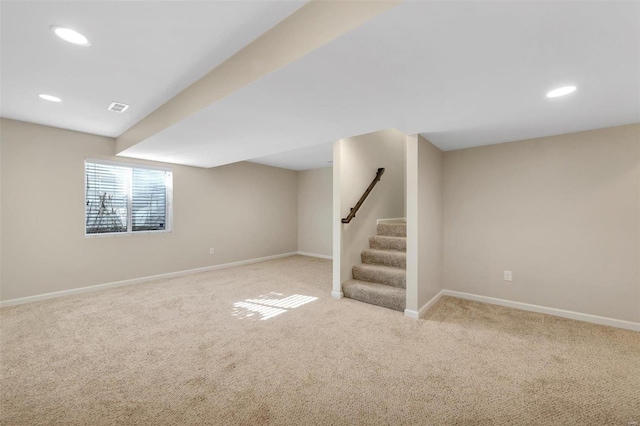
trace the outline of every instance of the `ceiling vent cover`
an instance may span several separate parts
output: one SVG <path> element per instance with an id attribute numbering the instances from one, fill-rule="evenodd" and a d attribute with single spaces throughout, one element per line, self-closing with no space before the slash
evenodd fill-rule
<path id="1" fill-rule="evenodd" d="M 111 103 L 107 109 L 110 111 L 118 113 L 122 113 L 126 111 L 129 107 L 130 105 L 125 104 L 120 102 L 115 102 L 115 101 Z"/>

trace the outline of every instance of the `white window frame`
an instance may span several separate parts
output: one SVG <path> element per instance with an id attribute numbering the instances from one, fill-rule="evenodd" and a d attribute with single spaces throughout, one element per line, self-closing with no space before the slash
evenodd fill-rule
<path id="1" fill-rule="evenodd" d="M 86 189 L 84 192 L 84 232 L 85 238 L 127 236 L 149 234 L 162 234 L 171 233 L 173 229 L 173 170 L 170 168 L 138 164 L 134 163 L 113 161 L 91 158 L 84 158 L 84 175 L 86 180 L 86 167 L 87 163 L 91 163 L 121 167 L 129 169 L 129 174 L 127 204 L 128 204 L 127 213 L 127 232 L 97 233 L 87 233 L 86 216 L 87 196 Z M 169 173 L 166 185 L 165 230 L 156 230 L 134 231 L 132 229 L 133 224 L 132 215 L 132 202 L 133 186 L 132 181 L 133 169 L 145 169 L 161 171 Z"/>

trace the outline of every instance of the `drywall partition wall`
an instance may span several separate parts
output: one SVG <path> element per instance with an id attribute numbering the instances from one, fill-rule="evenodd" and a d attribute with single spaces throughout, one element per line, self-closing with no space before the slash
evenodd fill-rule
<path id="1" fill-rule="evenodd" d="M 421 136 L 418 135 L 418 258 L 418 307 L 422 308 L 435 296 L 442 290 L 443 279 L 442 275 L 443 247 L 444 242 L 443 213 L 442 179 L 443 173 L 443 152 Z"/>
<path id="2" fill-rule="evenodd" d="M 173 232 L 166 234 L 154 234 L 108 237 L 84 237 L 84 161 L 85 157 L 132 162 L 124 158 L 114 157 L 114 139 L 3 119 L 1 123 L 2 135 L 2 285 L 0 297 L 5 300 L 166 273 L 297 251 L 297 172 L 250 163 L 241 163 L 210 169 L 205 169 L 162 164 L 173 169 L 174 189 Z M 209 248 L 215 248 L 215 255 L 209 255 Z"/>
<path id="3" fill-rule="evenodd" d="M 444 202 L 445 244 L 444 271 L 445 289 L 634 322 L 640 322 L 640 125 L 636 124 L 511 143 L 447 152 L 444 156 Z M 512 271 L 513 282 L 504 281 L 504 270 Z"/>
<path id="4" fill-rule="evenodd" d="M 341 163 L 342 141 L 337 139 L 333 144 L 333 168 L 332 175 L 333 179 L 332 208 L 332 234 L 333 238 L 332 245 L 332 290 L 331 294 L 333 298 L 343 298 L 342 285 L 342 255 L 343 249 L 341 215 Z"/>
<path id="5" fill-rule="evenodd" d="M 322 168 L 302 171 L 298 172 L 298 251 L 305 254 L 332 257 L 332 210 L 333 172 L 332 167 Z"/>
<path id="6" fill-rule="evenodd" d="M 443 234 L 443 199 L 442 194 L 443 152 L 419 135 L 407 136 L 407 277 L 407 298 L 406 315 L 418 318 L 428 307 L 428 303 L 442 290 Z"/>
<path id="7" fill-rule="evenodd" d="M 406 298 L 405 315 L 415 318 L 419 318 L 418 293 L 418 271 L 419 267 L 418 252 L 418 235 L 419 225 L 418 214 L 419 210 L 418 203 L 418 194 L 419 190 L 418 185 L 418 135 L 406 135 L 406 169 L 405 173 L 406 179 L 406 219 L 407 223 L 406 258 Z"/>
<path id="8" fill-rule="evenodd" d="M 407 305 L 405 313 L 417 319 L 428 308 L 428 304 L 442 289 L 443 233 L 443 209 L 442 190 L 443 152 L 419 135 L 409 135 L 407 139 Z"/>
<path id="9" fill-rule="evenodd" d="M 334 179 L 338 178 L 334 185 L 334 202 L 337 206 L 334 210 L 334 238 L 339 235 L 339 241 L 334 241 L 334 263 L 339 256 L 339 282 L 335 281 L 338 276 L 334 272 L 334 295 L 340 292 L 341 284 L 352 278 L 351 268 L 360 262 L 361 250 L 368 248 L 369 237 L 376 234 L 376 219 L 404 217 L 405 153 L 405 135 L 394 128 L 354 137 L 342 139 L 334 144 Z M 342 224 L 341 219 L 349 214 L 351 208 L 355 205 L 375 176 L 377 168 L 385 167 L 385 173 L 362 206 L 357 215 L 349 224 Z"/>
<path id="10" fill-rule="evenodd" d="M 2 173 L 2 135 L 1 137 L 2 131 L 2 127 L 0 123 L 0 296 L 1 298 L 2 280 L 2 243 L 1 245 L 2 237 Z"/>

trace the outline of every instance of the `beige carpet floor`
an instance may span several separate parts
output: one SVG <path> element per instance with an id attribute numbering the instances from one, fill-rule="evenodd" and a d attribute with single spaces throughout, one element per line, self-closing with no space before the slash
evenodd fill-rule
<path id="1" fill-rule="evenodd" d="M 412 320 L 397 312 L 347 299 L 330 299 L 331 265 L 329 261 L 298 256 L 251 265 L 0 309 L 1 425 L 402 425 L 623 425 L 640 420 L 640 333 L 444 297 L 422 320 Z"/>

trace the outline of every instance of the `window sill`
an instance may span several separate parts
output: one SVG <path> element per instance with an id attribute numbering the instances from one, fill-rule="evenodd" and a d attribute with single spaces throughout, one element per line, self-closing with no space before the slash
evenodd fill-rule
<path id="1" fill-rule="evenodd" d="M 162 231 L 145 231 L 129 232 L 107 233 L 103 233 L 85 234 L 85 238 L 91 238 L 112 237 L 123 237 L 139 235 L 160 234 L 169 234 L 173 232 L 169 230 L 164 230 Z"/>

